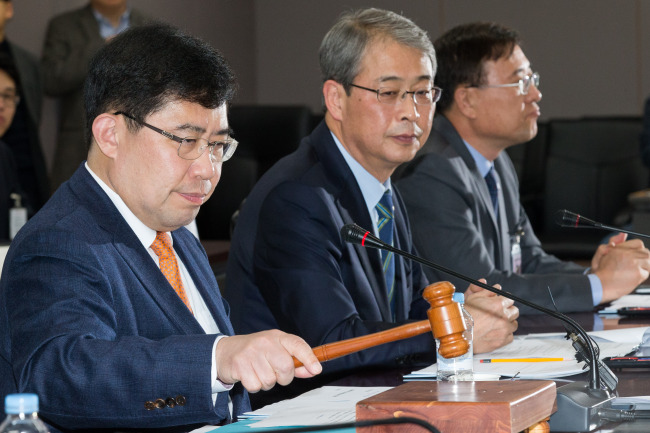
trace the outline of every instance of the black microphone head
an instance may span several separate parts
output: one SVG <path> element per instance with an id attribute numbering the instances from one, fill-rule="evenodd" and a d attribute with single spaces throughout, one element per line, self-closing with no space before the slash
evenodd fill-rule
<path id="1" fill-rule="evenodd" d="M 569 227 L 573 228 L 584 227 L 597 227 L 597 223 L 595 221 L 591 220 L 573 212 L 563 209 L 565 210 L 560 210 L 555 213 L 555 222 L 559 225 L 563 227 Z"/>
<path id="2" fill-rule="evenodd" d="M 361 246 L 367 247 L 384 248 L 384 243 L 372 233 L 356 224 L 352 223 L 343 226 L 340 231 L 341 236 L 344 241 L 349 243 L 363 245 Z"/>

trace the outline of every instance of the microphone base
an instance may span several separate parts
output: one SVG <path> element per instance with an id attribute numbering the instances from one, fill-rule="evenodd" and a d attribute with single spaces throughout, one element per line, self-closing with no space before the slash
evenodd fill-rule
<path id="1" fill-rule="evenodd" d="M 551 417 L 549 423 L 551 431 L 570 432 L 586 432 L 594 430 L 600 427 L 608 421 L 601 417 L 598 413 L 600 409 L 606 408 L 610 408 L 614 396 L 605 390 L 599 389 L 590 389 L 588 382 L 574 382 L 557 388 L 557 411 Z"/>

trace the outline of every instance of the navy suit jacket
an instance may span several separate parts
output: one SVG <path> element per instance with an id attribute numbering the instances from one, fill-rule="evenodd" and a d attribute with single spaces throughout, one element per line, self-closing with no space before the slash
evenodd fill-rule
<path id="1" fill-rule="evenodd" d="M 207 335 L 176 294 L 127 223 L 86 169 L 82 165 L 69 181 L 64 184 L 40 212 L 29 221 L 12 243 L 5 261 L 0 286 L 0 395 L 15 392 L 34 392 L 40 396 L 40 415 L 58 430 L 148 428 L 164 431 L 166 427 L 179 426 L 184 430 L 196 423 L 218 423 L 228 419 L 228 393 L 220 393 L 214 406 L 211 395 L 211 365 L 215 335 Z M 205 253 L 197 239 L 184 227 L 173 232 L 174 247 L 186 267 L 222 332 L 231 335 L 227 306 L 223 301 Z M 152 410 L 145 409 L 145 402 L 184 396 L 186 404 Z M 231 393 L 235 415 L 248 409 L 248 398 L 243 388 L 237 387 Z"/>
<path id="2" fill-rule="evenodd" d="M 501 181 L 501 189 L 498 218 L 495 217 L 486 183 L 461 137 L 447 118 L 438 114 L 434 120 L 432 132 L 427 142 L 406 168 L 400 167 L 402 176 L 397 183 L 403 195 L 413 227 L 416 246 L 426 258 L 474 278 L 486 278 L 489 285 L 500 283 L 503 289 L 551 309 L 555 309 L 548 293 L 550 288 L 559 309 L 563 311 L 588 311 L 594 309 L 588 277 L 583 274 L 585 268 L 545 253 L 520 202 L 518 179 L 512 163 L 504 151 L 493 162 Z M 511 237 L 514 232 L 521 232 L 522 274 L 513 273 L 511 258 Z M 457 278 L 439 275 L 437 271 L 427 270 L 429 278 L 445 277 L 461 288 L 465 284 Z M 528 307 L 517 305 L 524 313 L 537 312 Z"/>
<path id="3" fill-rule="evenodd" d="M 379 250 L 348 244 L 341 239 L 339 232 L 343 225 L 353 223 L 372 230 L 372 222 L 360 189 L 352 172 L 338 149 L 326 124 L 322 122 L 301 144 L 298 150 L 281 160 L 262 177 L 245 202 L 238 219 L 233 236 L 226 275 L 227 296 L 233 310 L 232 319 L 237 332 L 251 332 L 275 327 L 302 336 L 312 347 L 327 343 L 368 334 L 396 326 L 392 321 Z M 324 372 L 378 365 L 384 366 L 408 363 L 411 356 L 424 354 L 429 362 L 435 360 L 432 334 L 425 335 L 385 345 L 324 363 Z M 425 319 L 428 305 L 420 295 L 427 283 L 418 264 L 396 257 L 396 319 L 400 324 L 412 319 Z M 410 230 L 399 192 L 395 191 L 395 247 L 414 253 Z"/>

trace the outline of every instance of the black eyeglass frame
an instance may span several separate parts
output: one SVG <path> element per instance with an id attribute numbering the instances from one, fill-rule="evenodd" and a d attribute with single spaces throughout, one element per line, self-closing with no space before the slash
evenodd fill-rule
<path id="1" fill-rule="evenodd" d="M 0 98 L 4 104 L 8 104 L 13 105 L 14 108 L 18 106 L 21 100 L 20 95 L 16 94 L 2 93 L 0 93 Z"/>
<path id="2" fill-rule="evenodd" d="M 379 87 L 378 89 L 374 89 L 358 85 L 351 83 L 350 86 L 375 93 L 379 102 L 388 105 L 396 105 L 398 100 L 403 100 L 407 94 L 411 94 L 413 102 L 417 105 L 426 106 L 431 105 L 439 101 L 442 93 L 442 89 L 436 86 L 433 86 L 427 90 L 435 92 L 432 95 L 431 100 L 426 103 L 421 103 L 416 100 L 416 93 L 422 90 L 409 91 L 405 90 L 402 94 L 397 96 L 394 102 L 390 102 L 382 101 L 381 96 L 381 91 L 384 89 L 388 90 L 392 88 L 386 87 Z"/>
<path id="3" fill-rule="evenodd" d="M 230 137 L 225 141 L 218 141 L 210 142 L 199 137 L 179 137 L 169 132 L 142 121 L 137 120 L 136 118 L 122 111 L 113 112 L 114 115 L 122 115 L 134 121 L 139 124 L 148 128 L 179 144 L 177 151 L 177 155 L 184 160 L 195 160 L 201 157 L 207 148 L 210 148 L 210 156 L 213 160 L 213 163 L 224 162 L 230 159 L 233 155 L 237 147 L 238 143 L 234 138 Z M 205 140 L 207 144 L 197 148 L 197 156 L 193 158 L 188 158 L 181 155 L 181 149 L 183 145 L 188 139 L 199 140 Z M 214 154 L 214 149 L 219 145 L 223 145 L 223 155 L 219 160 Z"/>

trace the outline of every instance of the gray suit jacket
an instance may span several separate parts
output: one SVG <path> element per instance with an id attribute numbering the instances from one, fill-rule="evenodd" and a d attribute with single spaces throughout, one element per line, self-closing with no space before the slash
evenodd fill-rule
<path id="1" fill-rule="evenodd" d="M 500 178 L 502 189 L 499 206 L 499 219 L 495 217 L 486 183 L 458 133 L 444 116 L 438 115 L 435 119 L 430 138 L 414 159 L 401 172 L 401 178 L 397 183 L 405 201 L 414 235 L 414 242 L 419 252 L 428 259 L 477 279 L 485 277 L 489 284 L 501 284 L 502 288 L 521 297 L 553 309 L 547 288 L 549 287 L 560 311 L 587 311 L 593 308 L 590 284 L 584 268 L 570 262 L 565 262 L 545 253 L 533 231 L 519 198 L 519 184 L 512 162 L 504 151 L 495 161 L 495 168 Z M 516 231 L 524 231 L 521 239 L 522 261 L 522 274 L 513 274 L 511 259 L 511 242 Z M 424 270 L 430 280 L 448 280 L 461 289 L 467 286 L 465 282 L 433 270 Z M 528 308 L 518 305 L 522 312 L 533 312 Z"/>
<path id="2" fill-rule="evenodd" d="M 39 61 L 34 55 L 10 41 L 8 41 L 16 68 L 19 74 L 22 88 L 21 99 L 25 103 L 30 116 L 36 126 L 40 124 L 43 93 L 43 89 Z"/>
<path id="3" fill-rule="evenodd" d="M 72 175 L 87 155 L 87 144 L 84 137 L 83 83 L 86 76 L 88 64 L 91 58 L 105 43 L 99 32 L 99 28 L 90 5 L 55 17 L 48 23 L 42 58 L 45 93 L 49 96 L 61 98 L 59 129 L 51 176 L 51 186 L 55 189 Z M 135 9 L 131 9 L 130 26 L 137 26 L 146 22 L 147 18 Z"/>

